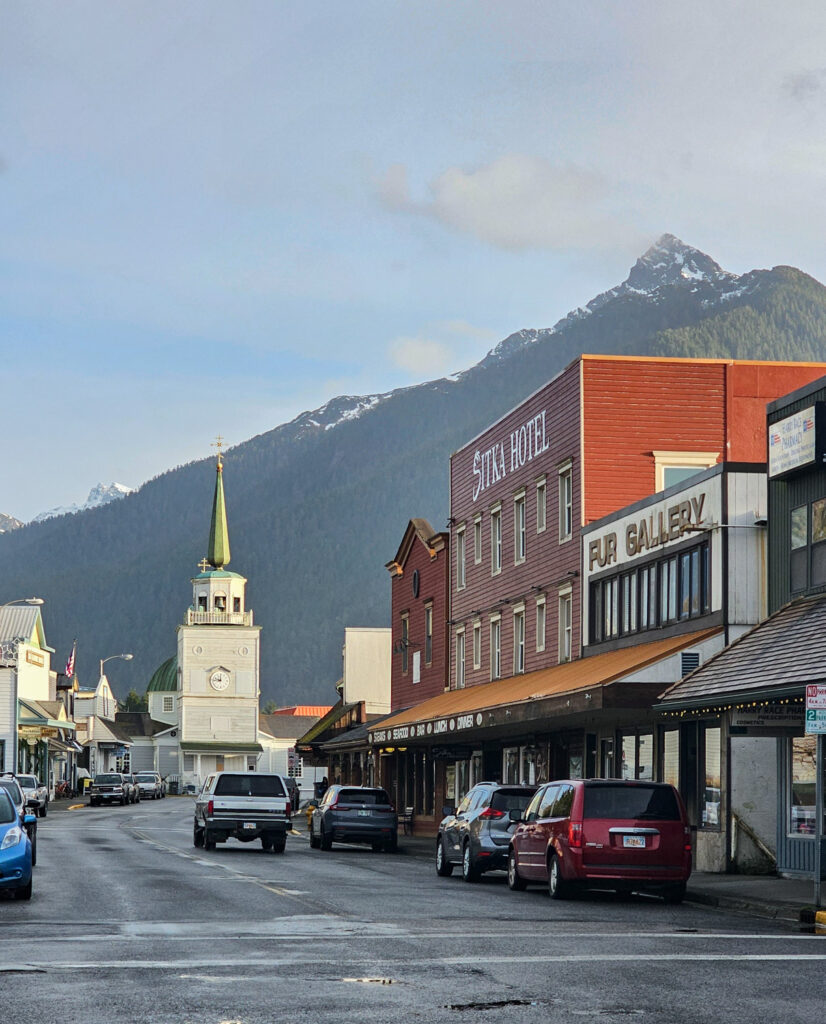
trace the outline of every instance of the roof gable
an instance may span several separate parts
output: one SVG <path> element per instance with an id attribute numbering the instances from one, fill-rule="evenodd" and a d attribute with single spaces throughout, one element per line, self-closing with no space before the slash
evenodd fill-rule
<path id="1" fill-rule="evenodd" d="M 429 521 L 423 518 L 412 518 L 409 522 L 396 555 L 390 562 L 386 563 L 386 568 L 394 575 L 401 575 L 416 538 L 427 548 L 432 559 L 445 547 L 449 534 L 435 532 Z"/>

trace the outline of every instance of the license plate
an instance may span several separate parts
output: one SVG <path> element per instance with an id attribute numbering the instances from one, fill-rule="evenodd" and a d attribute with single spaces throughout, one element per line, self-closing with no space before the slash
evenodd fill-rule
<path id="1" fill-rule="evenodd" d="M 623 838 L 623 846 L 629 848 L 645 848 L 646 845 L 645 836 L 624 835 Z"/>
<path id="2" fill-rule="evenodd" d="M 242 827 L 246 830 L 255 830 L 257 826 L 255 822 L 244 822 Z"/>
<path id="3" fill-rule="evenodd" d="M 369 810 L 358 810 L 358 815 L 361 816 L 369 816 L 371 815 L 371 811 Z"/>

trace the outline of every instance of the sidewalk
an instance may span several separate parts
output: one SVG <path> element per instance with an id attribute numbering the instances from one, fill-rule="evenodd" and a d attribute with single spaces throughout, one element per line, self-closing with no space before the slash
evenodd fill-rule
<path id="1" fill-rule="evenodd" d="M 694 872 L 689 880 L 686 898 L 689 902 L 785 922 L 814 924 L 813 883 L 812 879 L 786 879 L 772 876 L 734 875 Z M 424 859 L 433 859 L 435 839 L 428 837 L 399 835 L 399 853 Z"/>

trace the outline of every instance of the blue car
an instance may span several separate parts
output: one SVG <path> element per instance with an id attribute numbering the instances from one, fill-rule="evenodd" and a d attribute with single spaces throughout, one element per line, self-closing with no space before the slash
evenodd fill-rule
<path id="1" fill-rule="evenodd" d="M 19 818 L 17 810 L 5 789 L 0 789 L 0 890 L 11 890 L 16 899 L 29 900 L 32 894 L 32 848 L 30 840 Z M 23 824 L 29 824 L 35 820 L 34 815 L 26 814 Z"/>

